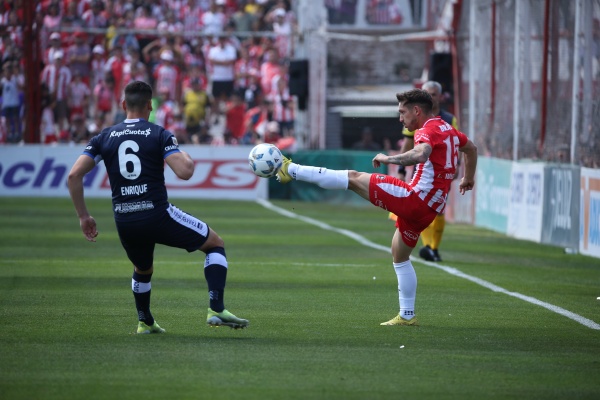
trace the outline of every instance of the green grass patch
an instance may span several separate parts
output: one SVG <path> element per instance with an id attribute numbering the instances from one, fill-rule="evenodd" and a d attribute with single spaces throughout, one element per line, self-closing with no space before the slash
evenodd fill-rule
<path id="1" fill-rule="evenodd" d="M 132 269 L 118 240 L 111 212 L 110 200 L 88 200 L 100 232 L 97 244 L 84 240 L 69 199 L 0 199 L 0 399 L 8 399 L 312 399 L 566 399 L 600 399 L 600 332 L 537 305 L 481 286 L 419 262 L 414 262 L 419 282 L 417 304 L 420 327 L 383 327 L 378 325 L 398 312 L 397 284 L 389 253 L 364 246 L 345 236 L 276 213 L 252 202 L 176 200 L 174 204 L 204 220 L 225 240 L 229 264 L 225 302 L 228 309 L 252 322 L 248 329 L 240 331 L 206 327 L 207 292 L 202 269 L 203 253 L 156 247 L 151 309 L 166 335 L 133 335 L 137 319 L 130 285 Z M 441 249 L 443 264 L 506 289 L 561 307 L 600 324 L 600 259 L 564 254 L 560 248 L 511 239 L 490 231 L 464 225 L 448 224 Z M 355 233 L 383 246 L 389 246 L 394 227 L 377 208 L 277 201 L 276 206 Z"/>

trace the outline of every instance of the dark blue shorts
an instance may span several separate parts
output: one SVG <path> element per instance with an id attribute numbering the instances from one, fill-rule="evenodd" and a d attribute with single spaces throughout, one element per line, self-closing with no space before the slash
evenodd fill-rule
<path id="1" fill-rule="evenodd" d="M 133 221 L 117 221 L 116 226 L 122 244 L 131 262 L 140 270 L 147 270 L 153 266 L 153 259 L 155 244 L 160 244 L 172 247 L 185 249 L 189 252 L 198 250 L 206 241 L 210 231 L 207 224 L 193 216 L 182 211 L 170 204 L 165 211 L 155 213 L 144 219 Z"/>

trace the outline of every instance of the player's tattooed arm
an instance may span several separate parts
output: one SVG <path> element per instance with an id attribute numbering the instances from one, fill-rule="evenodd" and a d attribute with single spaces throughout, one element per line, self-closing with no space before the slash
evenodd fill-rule
<path id="1" fill-rule="evenodd" d="M 424 143 L 420 143 L 411 150 L 404 153 L 389 156 L 381 153 L 376 155 L 373 161 L 373 166 L 378 167 L 382 164 L 393 164 L 406 166 L 413 165 L 424 162 L 428 159 L 432 151 L 432 147 L 428 144 Z"/>

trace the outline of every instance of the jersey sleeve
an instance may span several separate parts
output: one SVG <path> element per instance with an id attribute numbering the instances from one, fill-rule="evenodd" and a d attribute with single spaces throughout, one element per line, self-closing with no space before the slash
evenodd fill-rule
<path id="1" fill-rule="evenodd" d="M 178 142 L 173 133 L 168 130 L 162 129 L 160 136 L 162 145 L 163 153 L 163 159 L 167 158 L 169 155 L 180 152 L 178 145 Z"/>
<path id="2" fill-rule="evenodd" d="M 459 147 L 462 147 L 466 145 L 469 139 L 468 138 L 463 132 L 457 130 L 458 135 L 459 139 Z"/>
<path id="3" fill-rule="evenodd" d="M 91 138 L 83 152 L 83 155 L 87 155 L 93 159 L 97 165 L 102 159 L 101 152 L 101 133 Z"/>

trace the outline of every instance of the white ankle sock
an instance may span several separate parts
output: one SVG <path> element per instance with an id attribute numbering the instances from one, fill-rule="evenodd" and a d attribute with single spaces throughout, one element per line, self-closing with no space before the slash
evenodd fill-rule
<path id="1" fill-rule="evenodd" d="M 400 263 L 393 263 L 394 268 L 397 276 L 398 282 L 400 312 L 400 316 L 408 321 L 414 317 L 414 313 L 417 284 L 417 279 L 415 271 L 410 260 Z"/>
<path id="2" fill-rule="evenodd" d="M 315 184 L 326 189 L 348 189 L 348 170 L 332 170 L 320 167 L 307 166 L 291 163 L 288 168 L 288 172 L 294 179 Z"/>

